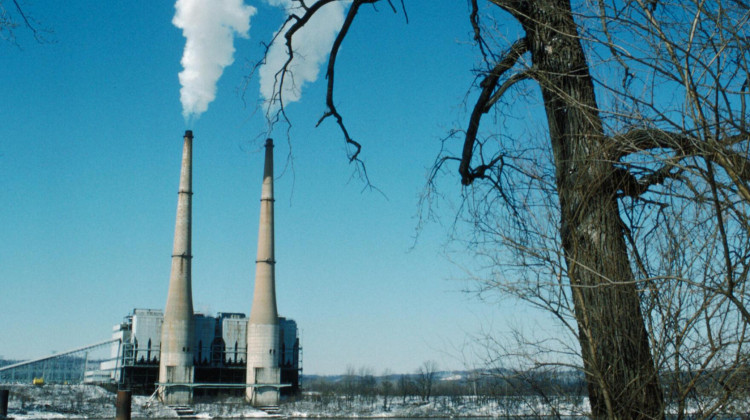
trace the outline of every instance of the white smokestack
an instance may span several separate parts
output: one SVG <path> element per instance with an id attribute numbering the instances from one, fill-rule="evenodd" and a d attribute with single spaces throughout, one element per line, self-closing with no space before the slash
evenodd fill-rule
<path id="1" fill-rule="evenodd" d="M 305 26 L 295 33 L 293 43 L 294 58 L 289 68 L 291 72 L 285 77 L 282 95 L 286 104 L 299 100 L 301 96 L 301 91 L 305 83 L 313 82 L 317 79 L 321 65 L 325 62 L 336 36 L 344 21 L 345 3 L 336 1 L 323 6 Z M 264 64 L 259 70 L 260 92 L 270 110 L 279 107 L 278 98 L 274 98 L 274 92 L 278 90 L 277 74 L 288 58 L 285 38 L 281 36 L 271 45 Z M 299 4 L 290 0 L 266 0 L 269 5 L 285 7 L 287 15 L 304 13 L 297 8 Z M 279 30 L 283 32 L 287 27 L 282 26 Z"/>
<path id="2" fill-rule="evenodd" d="M 179 75 L 181 86 L 180 94 L 184 119 L 198 118 L 207 108 L 209 103 L 213 101 L 216 95 L 216 84 L 222 73 L 224 68 L 233 63 L 234 48 L 233 43 L 235 35 L 247 38 L 250 25 L 250 17 L 257 13 L 254 7 L 245 5 L 242 0 L 178 0 L 175 4 L 176 12 L 172 22 L 177 27 L 182 29 L 186 43 L 181 63 L 184 69 Z"/>

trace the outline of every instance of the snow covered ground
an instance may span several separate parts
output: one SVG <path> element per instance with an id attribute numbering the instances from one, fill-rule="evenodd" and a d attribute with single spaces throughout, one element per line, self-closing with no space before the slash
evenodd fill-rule
<path id="1" fill-rule="evenodd" d="M 326 396 L 308 395 L 293 401 L 284 401 L 275 417 L 328 418 L 465 417 L 501 417 L 519 415 L 554 415 L 553 408 L 562 416 L 573 416 L 581 414 L 589 407 L 586 400 L 545 401 L 540 398 L 506 398 L 499 401 L 495 400 L 478 401 L 469 397 L 434 397 L 427 403 L 414 399 L 388 398 L 388 404 L 384 406 L 382 397 L 348 399 L 342 396 Z M 115 415 L 115 394 L 93 385 L 48 385 L 42 386 L 22 385 L 12 387 L 9 408 L 10 417 L 20 420 L 43 419 L 112 419 Z M 194 408 L 198 418 L 256 418 L 271 417 L 267 413 L 250 407 L 239 396 L 208 403 L 196 403 Z M 177 418 L 177 412 L 154 399 L 143 396 L 133 396 L 132 407 L 132 418 Z"/>
<path id="2" fill-rule="evenodd" d="M 42 386 L 22 385 L 11 387 L 8 411 L 9 416 L 18 420 L 45 419 L 112 419 L 115 415 L 115 394 L 95 385 L 48 385 Z M 220 404 L 197 404 L 195 410 L 198 418 L 239 418 L 268 417 L 267 413 L 252 408 L 238 399 L 235 403 L 230 401 Z M 151 398 L 144 396 L 133 396 L 131 407 L 132 418 L 178 418 L 177 413 L 172 409 Z"/>
<path id="3" fill-rule="evenodd" d="M 366 418 L 465 417 L 529 417 L 544 418 L 553 417 L 572 418 L 585 417 L 589 409 L 588 400 L 584 397 L 573 397 L 547 398 L 530 396 L 493 398 L 464 396 L 450 397 L 432 397 L 429 402 L 423 402 L 416 398 L 389 397 L 385 405 L 382 396 L 352 397 L 333 395 L 308 394 L 296 399 L 283 401 L 278 413 L 272 416 L 265 412 L 252 408 L 240 397 L 230 397 L 208 402 L 197 402 L 194 407 L 197 418 L 267 418 L 271 417 L 304 418 Z M 53 419 L 112 419 L 115 415 L 115 394 L 95 385 L 48 385 L 42 386 L 20 385 L 11 387 L 9 406 L 9 417 L 20 420 Z M 133 396 L 131 408 L 133 419 L 165 419 L 178 417 L 174 410 L 163 405 L 155 399 L 144 396 Z M 750 411 L 750 404 L 746 402 L 734 404 L 718 416 L 729 418 Z M 688 412 L 695 413 L 705 412 L 710 401 L 688 407 Z M 667 407 L 667 413 L 675 414 L 675 407 Z"/>
<path id="4" fill-rule="evenodd" d="M 588 400 L 577 398 L 544 399 L 540 397 L 506 397 L 498 399 L 466 396 L 452 397 L 432 397 L 428 403 L 414 397 L 404 400 L 400 397 L 390 398 L 385 406 L 381 395 L 369 402 L 364 399 L 349 400 L 345 397 L 337 396 L 313 398 L 309 396 L 299 401 L 287 402 L 281 407 L 282 415 L 289 417 L 349 418 L 371 418 L 462 417 L 507 417 L 522 416 L 543 417 L 550 416 L 575 417 L 583 415 L 588 409 Z"/>
<path id="5" fill-rule="evenodd" d="M 505 398 L 501 402 L 477 401 L 469 397 L 433 397 L 428 404 L 415 399 L 388 398 L 388 404 L 384 406 L 382 397 L 349 399 L 339 396 L 324 397 L 309 395 L 294 401 L 284 401 L 275 417 L 328 418 L 466 417 L 501 417 L 517 415 L 553 415 L 552 407 L 563 416 L 580 415 L 588 402 L 556 401 L 552 403 L 535 398 Z M 22 385 L 12 387 L 9 405 L 9 416 L 19 420 L 44 419 L 112 419 L 115 415 L 115 394 L 93 385 L 48 385 L 42 386 Z M 271 417 L 267 413 L 250 407 L 239 396 L 210 403 L 197 403 L 194 408 L 198 418 L 256 418 Z M 133 396 L 131 409 L 133 418 L 177 418 L 177 412 L 154 399 L 143 396 Z"/>

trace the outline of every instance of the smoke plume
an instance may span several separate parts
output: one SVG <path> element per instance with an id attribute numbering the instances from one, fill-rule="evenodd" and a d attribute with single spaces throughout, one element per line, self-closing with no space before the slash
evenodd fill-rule
<path id="1" fill-rule="evenodd" d="M 309 82 L 313 82 L 317 79 L 320 67 L 326 59 L 338 31 L 343 23 L 345 9 L 344 2 L 332 2 L 321 8 L 305 26 L 295 33 L 292 44 L 294 57 L 288 69 L 290 71 L 285 78 L 282 93 L 285 104 L 300 100 L 302 87 Z M 279 107 L 278 98 L 274 98 L 274 92 L 278 91 L 280 79 L 277 74 L 288 58 L 287 48 L 284 37 L 280 36 L 269 48 L 264 65 L 259 70 L 260 92 L 270 110 Z M 296 11 L 292 0 L 266 0 L 269 5 L 285 7 L 288 16 Z M 282 32 L 288 28 L 283 26 L 278 30 Z"/>
<path id="2" fill-rule="evenodd" d="M 181 85 L 180 96 L 185 120 L 195 119 L 207 110 L 208 104 L 214 100 L 216 95 L 216 84 L 224 69 L 234 61 L 233 55 L 235 50 L 233 45 L 234 35 L 247 38 L 250 25 L 250 17 L 257 13 L 254 7 L 245 5 L 242 0 L 177 0 L 175 6 L 176 12 L 172 22 L 177 27 L 182 29 L 186 42 L 181 63 L 184 69 L 178 76 Z"/>

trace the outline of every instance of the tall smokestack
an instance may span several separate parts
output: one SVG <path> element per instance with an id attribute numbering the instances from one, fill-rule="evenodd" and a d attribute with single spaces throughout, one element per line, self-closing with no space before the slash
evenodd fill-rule
<path id="1" fill-rule="evenodd" d="M 168 294 L 162 328 L 159 378 L 161 399 L 166 404 L 173 405 L 190 404 L 192 400 L 192 388 L 173 384 L 185 384 L 192 383 L 194 378 L 193 351 L 192 347 L 194 330 L 191 278 L 191 210 L 192 188 L 192 131 L 187 130 L 185 134 L 179 187 L 171 272 Z"/>
<path id="2" fill-rule="evenodd" d="M 279 402 L 280 369 L 279 364 L 279 328 L 276 303 L 275 288 L 274 225 L 273 168 L 273 141 L 268 139 L 265 145 L 265 162 L 261 198 L 254 296 L 247 331 L 247 385 L 247 399 L 255 407 L 277 406 Z"/>

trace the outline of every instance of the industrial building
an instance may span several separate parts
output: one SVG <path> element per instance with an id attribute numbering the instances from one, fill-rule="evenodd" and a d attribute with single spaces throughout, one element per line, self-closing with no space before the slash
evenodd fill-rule
<path id="1" fill-rule="evenodd" d="M 170 277 L 167 299 L 160 331 L 160 356 L 156 391 L 162 402 L 172 405 L 192 404 L 195 389 L 202 387 L 227 387 L 229 383 L 236 384 L 243 376 L 240 370 L 227 366 L 226 353 L 212 352 L 212 346 L 235 349 L 233 366 L 244 364 L 244 384 L 236 386 L 244 388 L 247 401 L 255 407 L 273 408 L 279 405 L 281 389 L 293 385 L 282 381 L 281 368 L 283 364 L 281 347 L 283 341 L 277 309 L 275 287 L 273 143 L 271 139 L 266 140 L 263 171 L 254 292 L 251 310 L 244 332 L 245 356 L 242 362 L 237 361 L 240 354 L 241 327 L 230 328 L 232 323 L 239 320 L 230 314 L 226 319 L 220 317 L 212 320 L 194 314 L 192 299 L 192 188 L 193 132 L 187 129 L 184 136 Z M 225 341 L 222 333 L 225 323 L 234 336 Z M 148 339 L 152 346 L 157 336 L 150 333 Z M 150 355 L 147 344 L 146 355 Z M 213 360 L 215 353 L 218 360 Z"/>
<path id="2" fill-rule="evenodd" d="M 193 317 L 193 347 L 194 388 L 197 393 L 229 392 L 240 395 L 244 394 L 247 364 L 246 337 L 248 318 L 243 313 L 218 313 L 215 317 L 197 313 Z M 163 311 L 155 309 L 134 309 L 132 313 L 124 317 L 123 322 L 114 326 L 109 360 L 102 363 L 99 370 L 86 372 L 86 381 L 115 384 L 141 394 L 152 394 L 158 381 L 162 328 L 164 316 Z M 290 394 L 299 391 L 299 375 L 301 370 L 300 347 L 296 321 L 279 316 L 280 344 L 279 368 L 280 372 L 280 382 L 290 386 L 281 388 L 282 394 Z"/>
<path id="3" fill-rule="evenodd" d="M 0 381 L 47 377 L 66 382 L 73 379 L 91 383 L 108 383 L 140 393 L 157 393 L 162 402 L 169 405 L 191 404 L 195 393 L 231 392 L 245 396 L 247 401 L 255 407 L 272 408 L 278 406 L 281 394 L 298 391 L 301 366 L 301 350 L 295 321 L 278 316 L 275 287 L 273 143 L 271 139 L 266 140 L 260 203 L 260 214 L 253 300 L 249 316 L 239 313 L 221 313 L 211 316 L 194 312 L 192 294 L 192 188 L 193 132 L 187 129 L 184 136 L 170 277 L 165 309 L 136 309 L 114 328 L 112 339 L 55 356 L 0 367 Z M 99 363 L 88 359 L 88 350 L 110 346 L 110 356 Z M 69 373 L 73 365 L 82 373 Z M 52 366 L 50 360 L 55 360 L 59 365 Z"/>

